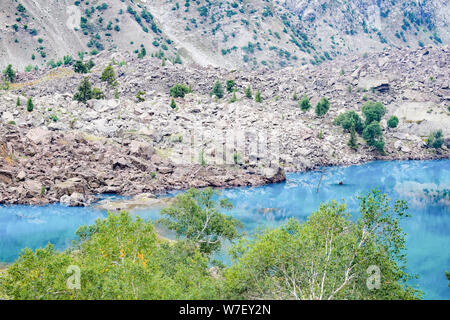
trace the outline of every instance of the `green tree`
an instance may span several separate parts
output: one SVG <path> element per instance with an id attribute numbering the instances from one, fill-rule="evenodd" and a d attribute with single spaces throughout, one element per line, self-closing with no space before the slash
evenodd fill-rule
<path id="1" fill-rule="evenodd" d="M 34 106 L 31 96 L 29 99 L 28 97 L 27 104 L 27 110 L 28 112 L 32 112 L 34 110 Z"/>
<path id="2" fill-rule="evenodd" d="M 317 104 L 315 110 L 316 115 L 322 117 L 320 116 L 324 116 L 328 111 L 330 106 L 330 104 L 327 98 L 323 97 Z"/>
<path id="3" fill-rule="evenodd" d="M 300 100 L 298 104 L 299 106 L 302 111 L 308 111 L 311 107 L 310 101 L 307 95 L 304 95 L 302 99 Z"/>
<path id="4" fill-rule="evenodd" d="M 361 119 L 357 113 L 355 111 L 351 110 L 340 114 L 334 119 L 333 124 L 336 125 L 342 126 L 345 130 L 350 131 L 352 127 L 353 127 L 355 131 L 361 134 L 363 130 L 363 124 Z"/>
<path id="5" fill-rule="evenodd" d="M 80 102 L 85 103 L 89 100 L 92 99 L 93 94 L 92 90 L 92 86 L 90 82 L 88 77 L 84 77 L 86 78 L 83 78 L 79 86 L 78 85 L 78 90 L 75 94 L 73 99 Z"/>
<path id="6" fill-rule="evenodd" d="M 257 103 L 261 103 L 262 101 L 262 99 L 261 94 L 259 90 L 257 90 L 255 94 L 255 100 Z"/>
<path id="7" fill-rule="evenodd" d="M 172 109 L 176 109 L 177 106 L 175 101 L 172 97 L 171 101 L 170 106 Z"/>
<path id="8" fill-rule="evenodd" d="M 246 97 L 251 99 L 252 97 L 252 91 L 250 85 L 245 89 L 245 91 L 244 92 Z"/>
<path id="9" fill-rule="evenodd" d="M 105 99 L 105 95 L 101 90 L 101 89 L 94 87 L 92 90 L 92 99 L 96 99 L 98 100 Z"/>
<path id="10" fill-rule="evenodd" d="M 438 131 L 431 132 L 428 137 L 426 143 L 427 147 L 431 147 L 437 149 L 442 148 L 443 143 L 443 139 L 442 130 L 436 130 Z"/>
<path id="11" fill-rule="evenodd" d="M 21 101 L 19 96 L 18 96 L 16 102 L 16 106 L 18 106 L 16 107 L 21 106 Z"/>
<path id="12" fill-rule="evenodd" d="M 229 103 L 233 103 L 237 101 L 236 92 L 233 92 L 233 95 L 231 99 L 230 97 Z"/>
<path id="13" fill-rule="evenodd" d="M 233 92 L 235 85 L 235 81 L 233 80 L 227 80 L 226 83 L 226 88 L 229 93 Z"/>
<path id="14" fill-rule="evenodd" d="M 399 122 L 399 121 L 398 117 L 395 116 L 391 116 L 387 122 L 388 127 L 391 128 L 396 128 Z"/>
<path id="15" fill-rule="evenodd" d="M 184 98 L 186 94 L 192 92 L 191 88 L 185 85 L 181 84 L 175 84 L 170 90 L 170 96 L 174 97 L 175 98 L 179 97 Z"/>
<path id="16" fill-rule="evenodd" d="M 86 65 L 80 60 L 78 60 L 74 63 L 73 68 L 74 72 L 79 73 L 80 73 L 84 74 L 88 72 Z"/>
<path id="17" fill-rule="evenodd" d="M 298 97 L 296 92 L 294 92 L 292 99 L 294 101 L 298 101 Z"/>
<path id="18" fill-rule="evenodd" d="M 77 232 L 79 240 L 75 246 L 62 252 L 56 252 L 51 244 L 44 248 L 33 251 L 29 249 L 23 250 L 18 260 L 10 266 L 0 281 L 0 292 L 5 292 L 8 297 L 21 300 L 54 299 L 70 300 L 74 299 L 91 300 L 144 299 L 148 300 L 175 299 L 216 299 L 220 297 L 219 282 L 208 273 L 208 260 L 196 247 L 185 241 L 172 243 L 156 235 L 153 224 L 138 217 L 134 218 L 129 214 L 124 212 L 119 214 L 109 213 L 106 219 L 97 220 L 94 225 L 81 227 Z M 79 266 L 81 275 L 81 290 L 67 288 L 67 281 L 70 274 L 66 274 L 69 266 Z"/>
<path id="19" fill-rule="evenodd" d="M 178 236 L 182 236 L 196 244 L 203 253 L 210 254 L 220 248 L 224 239 L 232 241 L 239 236 L 237 229 L 242 224 L 230 216 L 224 214 L 219 211 L 220 208 L 227 209 L 232 208 L 232 204 L 226 199 L 222 199 L 218 204 L 214 198 L 221 193 L 211 188 L 207 188 L 202 190 L 191 189 L 184 193 L 176 196 L 175 201 L 172 206 L 165 208 L 160 212 L 163 217 L 158 221 L 169 229 L 175 231 Z"/>
<path id="20" fill-rule="evenodd" d="M 224 90 L 222 85 L 220 81 L 218 79 L 214 84 L 212 90 L 210 94 L 211 96 L 214 95 L 218 98 L 220 99 L 221 98 L 224 96 Z"/>
<path id="21" fill-rule="evenodd" d="M 382 134 L 382 130 L 379 123 L 377 121 L 373 121 L 373 122 L 365 127 L 362 135 L 368 146 L 375 146 L 379 152 L 383 154 L 384 152 L 384 143 Z"/>
<path id="22" fill-rule="evenodd" d="M 111 86 L 115 84 L 116 80 L 116 76 L 114 70 L 114 68 L 110 65 L 108 65 L 104 70 L 102 73 L 101 78 L 102 81 L 106 82 Z"/>
<path id="23" fill-rule="evenodd" d="M 13 68 L 11 64 L 9 64 L 3 72 L 5 80 L 11 82 L 9 83 L 14 83 L 16 80 L 16 73 Z"/>
<path id="24" fill-rule="evenodd" d="M 353 124 L 350 129 L 350 138 L 348 142 L 348 146 L 353 149 L 356 150 L 358 149 L 357 140 L 357 138 L 355 128 Z"/>
<path id="25" fill-rule="evenodd" d="M 406 283 L 412 277 L 406 272 L 405 236 L 399 225 L 399 220 L 405 217 L 406 203 L 401 200 L 391 204 L 386 195 L 375 190 L 359 198 L 359 210 L 360 216 L 355 223 L 345 205 L 333 201 L 321 205 L 318 210 L 310 215 L 304 224 L 293 218 L 282 227 L 275 229 L 266 229 L 250 239 L 243 239 L 231 249 L 233 265 L 225 271 L 226 289 L 230 297 L 248 299 L 305 299 L 309 300 L 322 299 L 418 299 L 421 293 Z M 368 272 L 375 267 L 382 272 L 378 289 L 369 285 Z"/>
<path id="26" fill-rule="evenodd" d="M 380 122 L 381 118 L 382 118 L 386 111 L 386 110 L 382 103 L 378 102 L 368 101 L 363 105 L 362 110 L 363 113 L 365 117 L 365 126 L 369 125 L 370 124 L 374 121 Z"/>

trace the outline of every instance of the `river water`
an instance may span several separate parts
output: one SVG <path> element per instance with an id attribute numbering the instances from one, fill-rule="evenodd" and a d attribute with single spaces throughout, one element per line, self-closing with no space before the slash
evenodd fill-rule
<path id="1" fill-rule="evenodd" d="M 355 196 L 377 188 L 388 194 L 391 199 L 405 199 L 409 205 L 408 213 L 413 217 L 405 219 L 402 226 L 407 235 L 408 270 L 420 277 L 412 283 L 424 291 L 426 299 L 450 299 L 450 288 L 444 272 L 450 268 L 450 160 L 436 161 L 379 161 L 356 166 L 324 168 L 320 171 L 287 174 L 287 182 L 251 188 L 236 188 L 223 190 L 222 195 L 228 197 L 235 206 L 230 212 L 234 217 L 242 221 L 246 232 L 250 234 L 262 226 L 275 227 L 280 225 L 292 216 L 303 221 L 323 202 L 333 199 L 346 201 L 352 215 L 357 216 L 358 201 Z M 106 213 L 93 207 L 81 208 L 71 208 L 57 205 L 39 207 L 21 206 L 0 206 L 0 262 L 11 262 L 15 260 L 22 249 L 28 247 L 35 249 L 52 242 L 59 250 L 69 246 L 74 238 L 74 233 L 80 225 L 91 224 L 98 218 L 106 217 Z M 159 217 L 158 209 L 148 209 L 132 212 L 145 218 L 154 219 Z"/>

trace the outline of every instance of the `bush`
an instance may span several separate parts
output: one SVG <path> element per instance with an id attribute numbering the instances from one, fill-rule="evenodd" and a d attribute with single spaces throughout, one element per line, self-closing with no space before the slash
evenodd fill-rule
<path id="1" fill-rule="evenodd" d="M 358 149 L 357 140 L 357 138 L 355 128 L 353 124 L 350 129 L 350 138 L 348 142 L 348 146 L 353 149 L 356 150 Z"/>
<path id="2" fill-rule="evenodd" d="M 342 113 L 335 118 L 333 122 L 334 125 L 338 125 L 343 127 L 346 130 L 350 132 L 351 128 L 353 127 L 355 131 L 361 134 L 363 130 L 363 124 L 361 119 L 358 114 L 354 111 L 349 111 Z"/>
<path id="3" fill-rule="evenodd" d="M 11 83 L 14 83 L 16 80 L 16 73 L 13 69 L 11 64 L 9 64 L 3 72 L 5 80 Z"/>
<path id="4" fill-rule="evenodd" d="M 174 97 L 175 98 L 179 97 L 184 98 L 186 94 L 192 92 L 191 88 L 185 85 L 181 84 L 175 84 L 170 90 L 170 96 Z"/>
<path id="5" fill-rule="evenodd" d="M 328 111 L 330 106 L 330 104 L 327 98 L 323 97 L 317 104 L 315 110 L 316 115 L 322 117 L 320 116 L 324 116 Z"/>
<path id="6" fill-rule="evenodd" d="M 302 99 L 300 100 L 298 104 L 299 106 L 302 111 L 308 111 L 311 107 L 310 101 L 307 95 L 304 95 Z"/>
<path id="7" fill-rule="evenodd" d="M 217 80 L 214 85 L 210 94 L 211 96 L 214 95 L 218 98 L 220 99 L 221 98 L 224 96 L 224 90 L 222 85 L 220 81 L 218 80 Z"/>
<path id="8" fill-rule="evenodd" d="M 365 124 L 366 126 L 370 124 L 374 121 L 375 121 L 379 122 L 386 111 L 385 107 L 379 102 L 368 101 L 368 102 L 363 105 L 362 110 L 363 113 L 365 117 Z"/>
<path id="9" fill-rule="evenodd" d="M 93 94 L 92 90 L 92 86 L 90 82 L 88 77 L 83 78 L 83 79 L 78 87 L 78 92 L 76 93 L 75 94 L 73 99 L 80 102 L 85 103 L 89 100 L 92 99 Z"/>
<path id="10" fill-rule="evenodd" d="M 33 98 L 28 98 L 27 105 L 27 110 L 28 112 L 32 112 L 34 109 L 34 105 L 32 99 Z"/>
<path id="11" fill-rule="evenodd" d="M 176 109 L 177 106 L 175 101 L 172 97 L 171 101 L 170 106 L 172 109 Z"/>
<path id="12" fill-rule="evenodd" d="M 227 80 L 226 83 L 226 88 L 229 93 L 231 93 L 234 89 L 235 85 L 235 81 L 233 80 Z"/>
<path id="13" fill-rule="evenodd" d="M 105 96 L 103 92 L 98 88 L 93 88 L 92 93 L 92 99 L 94 99 L 98 100 L 105 99 Z"/>
<path id="14" fill-rule="evenodd" d="M 114 85 L 116 80 L 116 76 L 114 70 L 114 68 L 110 65 L 108 65 L 104 70 L 102 73 L 101 78 L 102 81 L 106 82 L 110 85 Z"/>
<path id="15" fill-rule="evenodd" d="M 244 92 L 246 97 L 248 98 L 252 98 L 252 91 L 250 85 L 245 89 L 245 90 Z"/>
<path id="16" fill-rule="evenodd" d="M 367 145 L 371 146 L 375 146 L 380 153 L 384 153 L 384 143 L 382 135 L 382 130 L 379 123 L 377 121 L 373 121 L 373 122 L 365 127 L 363 131 L 363 137 L 367 144 Z"/>
<path id="17" fill-rule="evenodd" d="M 74 72 L 84 74 L 89 72 L 95 65 L 95 63 L 91 60 L 90 59 L 87 63 L 83 63 L 81 60 L 77 60 L 74 64 L 73 68 Z"/>
<path id="18" fill-rule="evenodd" d="M 145 100 L 145 96 L 146 92 L 141 90 L 139 90 L 136 97 L 139 103 L 140 102 L 144 102 Z"/>
<path id="19" fill-rule="evenodd" d="M 259 90 L 257 90 L 255 94 L 255 100 L 257 103 L 261 103 L 262 101 L 262 99 L 261 94 Z"/>
<path id="20" fill-rule="evenodd" d="M 431 147 L 437 149 L 441 148 L 443 144 L 443 139 L 442 130 L 438 130 L 434 132 L 431 132 L 429 135 L 426 143 L 427 147 Z"/>
<path id="21" fill-rule="evenodd" d="M 399 119 L 395 116 L 391 116 L 387 122 L 388 127 L 391 128 L 396 128 L 399 122 Z"/>

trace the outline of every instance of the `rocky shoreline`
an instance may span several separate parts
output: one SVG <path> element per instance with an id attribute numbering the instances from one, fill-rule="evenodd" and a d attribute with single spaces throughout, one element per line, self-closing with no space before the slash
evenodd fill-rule
<path id="1" fill-rule="evenodd" d="M 302 66 L 269 73 L 264 71 L 247 72 L 208 67 L 173 65 L 168 61 L 164 67 L 158 58 L 139 59 L 126 53 L 116 52 L 106 56 L 102 54 L 94 58 L 96 65 L 88 76 L 93 85 L 104 91 L 105 99 L 81 103 L 72 99 L 83 76 L 66 67 L 17 75 L 21 82 L 13 84 L 10 90 L 0 92 L 0 204 L 43 204 L 60 202 L 69 205 L 89 205 L 99 194 L 112 193 L 129 196 L 164 193 L 168 191 L 211 186 L 222 188 L 244 186 L 255 186 L 285 181 L 285 172 L 303 172 L 326 166 L 343 166 L 360 164 L 376 160 L 422 160 L 450 158 L 450 124 L 449 48 L 427 47 L 415 50 L 389 50 L 363 58 L 348 57 L 314 66 Z M 382 155 L 364 141 L 360 135 L 356 137 L 357 152 L 347 145 L 350 134 L 332 122 L 340 113 L 352 110 L 362 117 L 362 107 L 368 100 L 381 102 L 387 109 L 381 123 L 386 155 Z M 211 86 L 219 79 L 223 84 L 230 79 L 234 79 L 236 92 L 224 92 L 224 98 L 210 96 Z M 174 99 L 176 107 L 172 109 L 169 88 L 177 83 L 190 85 L 193 92 Z M 115 90 L 100 79 L 101 72 L 110 64 L 114 67 L 118 84 Z M 442 129 L 444 145 L 438 149 L 426 147 L 428 133 Z M 313 108 L 322 96 L 329 99 L 330 107 L 326 115 L 318 117 Z M 299 109 L 298 100 L 304 95 L 308 95 L 312 108 L 306 111 Z M 247 87 L 261 92 L 261 104 L 243 93 Z M 387 118 L 396 115 L 400 121 L 394 129 L 387 126 Z M 30 113 L 24 104 L 28 97 L 33 98 L 34 110 Z M 144 92 L 139 100 L 136 95 L 140 91 Z"/>

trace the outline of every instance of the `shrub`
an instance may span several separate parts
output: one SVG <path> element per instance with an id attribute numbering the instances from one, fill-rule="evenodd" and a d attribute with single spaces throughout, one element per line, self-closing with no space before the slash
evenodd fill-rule
<path id="1" fill-rule="evenodd" d="M 88 77 L 83 78 L 83 79 L 78 87 L 78 92 L 76 93 L 75 94 L 73 99 L 80 102 L 85 103 L 89 100 L 92 99 L 93 94 L 92 90 L 92 86 L 90 82 Z"/>
<path id="2" fill-rule="evenodd" d="M 141 90 L 139 90 L 136 97 L 139 103 L 140 102 L 144 102 L 145 100 L 145 96 L 146 92 Z"/>
<path id="3" fill-rule="evenodd" d="M 252 98 L 252 91 L 250 85 L 245 89 L 245 90 L 244 92 L 246 97 L 248 98 Z"/>
<path id="4" fill-rule="evenodd" d="M 229 101 L 229 103 L 233 103 L 237 101 L 236 92 L 233 92 L 233 96 L 232 97 Z"/>
<path id="5" fill-rule="evenodd" d="M 353 149 L 356 150 L 358 149 L 357 142 L 357 138 L 355 128 L 353 124 L 350 129 L 350 138 L 348 142 L 348 146 Z"/>
<path id="6" fill-rule="evenodd" d="M 177 106 L 175 101 L 172 97 L 171 101 L 170 106 L 172 109 L 176 109 Z"/>
<path id="7" fill-rule="evenodd" d="M 27 110 L 28 112 L 32 112 L 34 109 L 34 105 L 32 99 L 33 98 L 28 98 L 27 105 Z"/>
<path id="8" fill-rule="evenodd" d="M 234 89 L 235 85 L 235 81 L 233 80 L 227 80 L 226 83 L 226 88 L 229 93 L 231 93 Z"/>
<path id="9" fill-rule="evenodd" d="M 92 99 L 101 100 L 101 99 L 105 99 L 105 96 L 103 92 L 98 88 L 93 88 L 92 91 Z"/>
<path id="10" fill-rule="evenodd" d="M 327 98 L 323 97 L 317 104 L 315 110 L 316 115 L 319 116 L 323 116 L 328 112 L 330 104 Z"/>
<path id="11" fill-rule="evenodd" d="M 311 107 L 310 101 L 307 95 L 304 95 L 302 99 L 300 100 L 298 104 L 299 106 L 302 111 L 308 111 Z"/>
<path id="12" fill-rule="evenodd" d="M 437 149 L 441 148 L 443 144 L 443 139 L 442 130 L 438 130 L 434 132 L 430 132 L 426 143 L 427 147 L 431 147 Z"/>
<path id="13" fill-rule="evenodd" d="M 95 65 L 95 63 L 91 60 L 90 59 L 87 63 L 83 63 L 81 60 L 77 60 L 74 65 L 73 68 L 74 72 L 84 74 L 89 72 Z"/>
<path id="14" fill-rule="evenodd" d="M 13 69 L 11 64 L 9 64 L 3 72 L 5 80 L 11 83 L 14 83 L 16 80 L 16 73 Z"/>
<path id="15" fill-rule="evenodd" d="M 211 96 L 214 95 L 218 98 L 222 98 L 224 95 L 224 90 L 222 85 L 220 81 L 218 80 L 217 80 L 214 85 L 210 94 Z"/>
<path id="16" fill-rule="evenodd" d="M 116 78 L 115 71 L 114 73 L 114 68 L 110 65 L 108 65 L 104 70 L 102 73 L 101 78 L 102 81 L 106 82 L 110 85 L 114 85 Z"/>
<path id="17" fill-rule="evenodd" d="M 170 96 L 174 97 L 175 98 L 180 97 L 184 98 L 185 95 L 191 92 L 192 92 L 191 88 L 185 85 L 181 84 L 175 84 L 170 90 Z"/>
<path id="18" fill-rule="evenodd" d="M 259 90 L 257 90 L 255 94 L 255 100 L 257 103 L 261 103 L 262 101 L 262 99 L 261 94 Z"/>
<path id="19" fill-rule="evenodd" d="M 380 153 L 384 153 L 384 143 L 382 135 L 382 130 L 379 123 L 380 122 L 374 121 L 373 122 L 365 127 L 363 131 L 363 137 L 367 144 L 367 145 L 371 146 L 375 146 Z"/>
<path id="20" fill-rule="evenodd" d="M 387 122 L 387 124 L 389 128 L 393 128 L 397 127 L 398 123 L 399 123 L 399 119 L 395 116 L 391 116 Z"/>
<path id="21" fill-rule="evenodd" d="M 21 102 L 20 97 L 17 97 L 16 104 L 16 106 L 21 106 Z"/>
<path id="22" fill-rule="evenodd" d="M 386 111 L 385 107 L 379 102 L 368 101 L 368 102 L 363 105 L 362 110 L 363 113 L 365 117 L 365 124 L 366 126 L 370 124 L 374 121 L 375 121 L 379 122 Z"/>
<path id="23" fill-rule="evenodd" d="M 354 111 L 348 111 L 343 113 L 342 113 L 335 118 L 333 122 L 334 125 L 338 125 L 343 127 L 345 130 L 350 131 L 352 127 L 353 127 L 356 132 L 361 133 L 362 133 L 363 129 L 363 124 L 361 119 L 358 114 Z"/>

